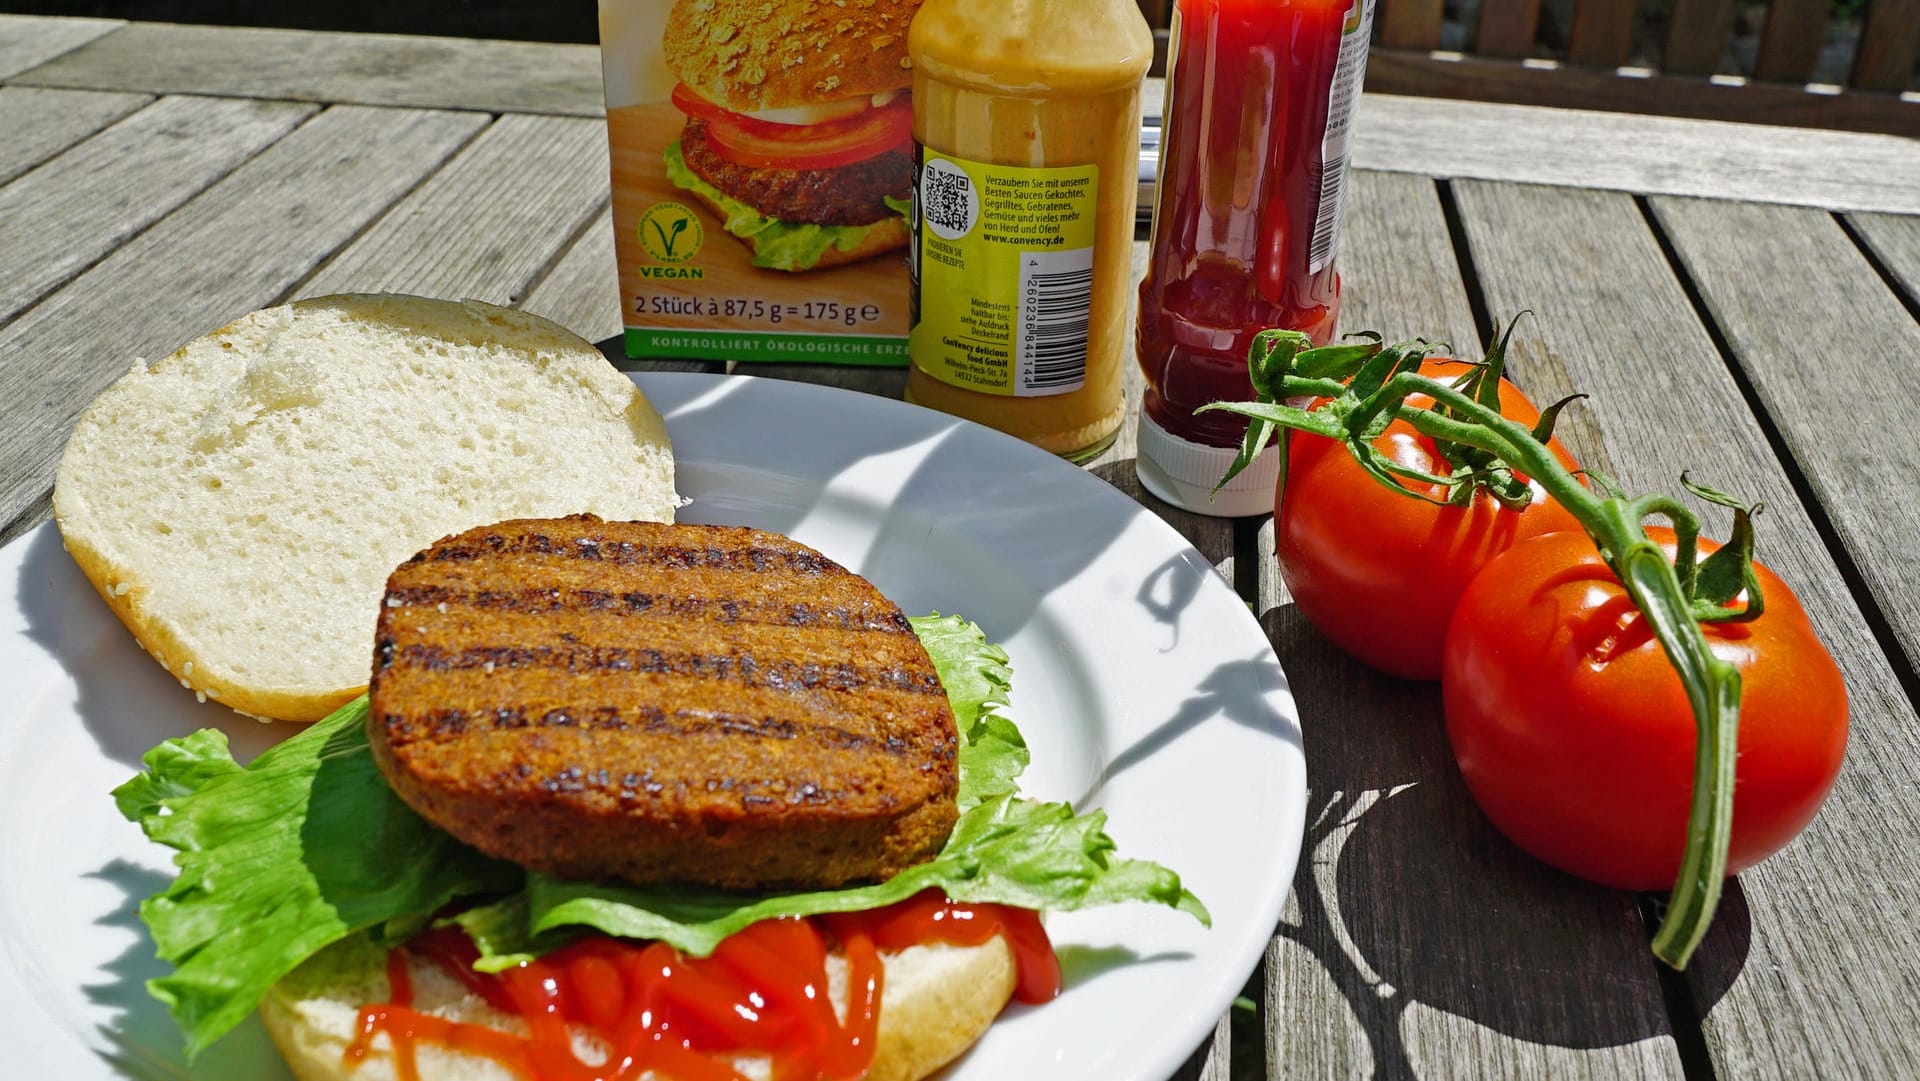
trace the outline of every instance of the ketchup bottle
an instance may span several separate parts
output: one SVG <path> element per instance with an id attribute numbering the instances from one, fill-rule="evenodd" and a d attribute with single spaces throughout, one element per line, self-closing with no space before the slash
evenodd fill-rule
<path id="1" fill-rule="evenodd" d="M 1208 494 L 1237 452 L 1247 420 L 1225 412 L 1194 416 L 1194 409 L 1217 400 L 1250 400 L 1246 353 L 1257 331 L 1273 328 L 1297 329 L 1323 345 L 1333 337 L 1339 302 L 1339 279 L 1335 268 L 1348 140 L 1364 68 L 1375 0 L 1176 0 L 1150 259 L 1140 289 L 1136 347 L 1147 385 L 1140 418 L 1137 471 L 1144 486 L 1164 500 L 1203 514 L 1238 517 L 1272 509 L 1279 451 L 1273 445 L 1211 501 Z"/>

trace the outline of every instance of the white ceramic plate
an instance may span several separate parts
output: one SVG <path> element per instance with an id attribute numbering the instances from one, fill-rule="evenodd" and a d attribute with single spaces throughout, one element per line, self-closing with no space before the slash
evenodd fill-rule
<path id="1" fill-rule="evenodd" d="M 1000 434 L 911 406 L 866 395 L 764 379 L 649 373 L 635 377 L 670 424 L 687 520 L 747 525 L 789 533 L 868 577 L 908 612 L 955 611 L 975 620 L 1014 658 L 1013 713 L 1032 746 L 1027 793 L 1106 809 L 1122 854 L 1173 866 L 1213 912 L 1212 930 L 1161 907 L 1135 904 L 1048 917 L 1067 980 L 1064 994 L 1049 1005 L 1011 1008 L 951 1073 L 951 1078 L 1163 1079 L 1191 1054 L 1236 996 L 1279 918 L 1302 836 L 1305 788 L 1299 728 L 1284 676 L 1258 624 L 1203 557 L 1156 517 L 1099 479 Z M 159 741 L 211 725 L 227 731 L 243 761 L 292 730 L 248 721 L 186 693 L 140 651 L 70 562 L 50 524 L 0 551 L 0 754 L 0 1039 L 6 1076 L 69 1081 L 114 1077 L 285 1078 L 259 1023 L 251 1021 L 186 1068 L 170 1020 L 141 984 L 163 970 L 137 917 L 138 902 L 171 879 L 170 855 L 118 816 L 107 792 L 138 769 L 139 756 Z"/>

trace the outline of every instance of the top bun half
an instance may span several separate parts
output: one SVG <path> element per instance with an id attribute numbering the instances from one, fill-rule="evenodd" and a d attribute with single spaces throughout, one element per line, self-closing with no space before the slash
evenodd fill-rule
<path id="1" fill-rule="evenodd" d="M 57 468 L 52 510 L 74 560 L 148 652 L 188 688 L 261 719 L 315 721 L 362 692 L 372 669 L 374 629 L 386 578 L 397 564 L 444 536 L 500 519 L 591 512 L 609 519 L 671 520 L 676 504 L 671 450 L 662 420 L 633 384 L 592 345 L 546 319 L 482 303 L 366 295 L 316 298 L 252 313 L 149 366 L 138 362 L 80 417 Z"/>
<path id="2" fill-rule="evenodd" d="M 921 0 L 678 0 L 669 18 L 663 41 L 666 58 L 683 83 L 707 100 L 739 113 L 829 103 L 907 89 L 911 84 L 911 66 L 907 52 L 907 30 Z"/>

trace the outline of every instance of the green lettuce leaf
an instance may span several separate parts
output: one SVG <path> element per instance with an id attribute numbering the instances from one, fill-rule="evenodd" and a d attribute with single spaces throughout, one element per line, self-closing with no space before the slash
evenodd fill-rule
<path id="1" fill-rule="evenodd" d="M 1008 654 L 1001 647 L 991 644 L 977 625 L 956 616 L 934 615 L 909 619 L 934 665 L 950 701 L 960 739 L 958 807 L 963 813 L 989 799 L 1018 792 L 1018 778 L 1031 759 L 1023 738 L 1014 724 L 996 711 L 1007 705 L 1011 676 Z"/>
<path id="2" fill-rule="evenodd" d="M 901 901 L 925 889 L 939 887 L 956 901 L 1005 904 L 1036 910 L 1068 910 L 1123 901 L 1163 903 L 1210 924 L 1206 909 L 1172 871 L 1152 862 L 1113 859 L 1114 841 L 1104 832 L 1105 812 L 1076 815 L 1068 805 L 999 796 L 963 814 L 946 846 L 934 860 L 905 870 L 882 883 L 829 890 L 771 895 L 734 893 L 679 885 L 630 887 L 561 880 L 529 873 L 526 894 L 466 913 L 458 919 L 482 949 L 481 971 L 499 971 L 550 950 L 587 928 L 622 937 L 661 940 L 691 955 L 706 956 L 727 936 L 763 919 L 871 909 Z"/>
<path id="3" fill-rule="evenodd" d="M 551 949 L 589 929 L 624 937 L 662 940 L 691 955 L 705 956 L 725 937 L 763 919 L 869 909 L 901 901 L 926 888 L 939 887 L 955 900 L 1057 910 L 1134 900 L 1167 904 L 1208 923 L 1208 912 L 1172 871 L 1151 862 L 1113 859 L 1114 842 L 1104 831 L 1104 812 L 1076 816 L 1068 805 L 1016 799 L 1017 781 L 1030 755 L 1015 725 L 996 711 L 1007 703 L 1010 678 L 1007 654 L 970 621 L 937 614 L 910 619 L 948 693 L 960 735 L 960 820 L 937 857 L 878 884 L 783 894 L 741 894 L 685 885 L 609 886 L 529 874 L 526 892 L 467 912 L 457 919 L 482 950 L 481 970 L 499 971 Z"/>
<path id="4" fill-rule="evenodd" d="M 724 228 L 733 235 L 753 242 L 753 266 L 789 271 L 811 270 L 831 247 L 850 252 L 863 243 L 874 230 L 889 226 L 891 219 L 867 225 L 851 226 L 791 223 L 766 215 L 749 205 L 726 194 L 693 172 L 686 164 L 680 142 L 674 142 L 664 152 L 668 178 L 675 186 L 706 198 L 725 211 Z"/>
<path id="5" fill-rule="evenodd" d="M 177 879 L 167 890 L 143 902 L 140 913 L 172 973 L 147 984 L 185 1034 L 190 1057 L 249 1015 L 272 985 L 320 948 L 365 928 L 381 932 L 390 921 L 411 922 L 462 895 L 517 889 L 524 877 L 522 869 L 486 858 L 424 821 L 395 796 L 374 764 L 365 733 L 366 702 L 363 697 L 265 753 L 244 769 L 233 762 L 224 734 L 211 729 L 161 744 L 144 757 L 145 770 L 113 792 L 117 804 L 153 840 L 176 850 Z"/>
<path id="6" fill-rule="evenodd" d="M 116 805 L 154 840 L 177 850 L 178 878 L 169 889 L 142 904 L 142 915 L 173 974 L 150 982 L 151 993 L 167 1004 L 194 1054 L 245 1017 L 275 983 L 316 952 L 364 930 L 376 943 L 399 941 L 423 927 L 452 899 L 485 894 L 495 898 L 454 917 L 481 949 L 484 969 L 498 970 L 591 931 L 661 940 L 703 956 L 728 934 L 762 918 L 875 908 L 937 885 L 958 900 L 1061 910 L 1134 899 L 1167 904 L 1207 922 L 1207 912 L 1173 872 L 1149 862 L 1114 859 L 1102 812 L 1076 816 L 1068 805 L 1017 799 L 1017 780 L 1030 758 L 1017 728 L 997 711 L 1008 703 L 1009 658 L 971 622 L 938 614 L 912 620 L 947 690 L 960 734 L 960 820 L 937 858 L 876 885 L 779 895 L 744 895 L 688 886 L 612 887 L 552 879 L 481 855 L 421 819 L 391 791 L 371 758 L 363 697 L 240 768 L 220 732 L 208 730 L 161 744 L 144 757 L 145 771 L 115 790 Z"/>

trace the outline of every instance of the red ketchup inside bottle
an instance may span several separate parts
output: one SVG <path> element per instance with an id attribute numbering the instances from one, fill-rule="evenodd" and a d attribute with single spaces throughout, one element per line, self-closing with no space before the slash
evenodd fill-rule
<path id="1" fill-rule="evenodd" d="M 1370 0 L 1177 0 L 1149 265 L 1140 289 L 1136 348 L 1147 386 L 1143 407 L 1146 420 L 1177 439 L 1224 449 L 1239 446 L 1246 420 L 1228 413 L 1193 414 L 1198 407 L 1217 400 L 1248 400 L 1247 353 L 1255 334 L 1268 327 L 1300 330 L 1322 345 L 1334 335 L 1340 285 L 1332 256 L 1338 233 L 1338 189 L 1370 20 Z"/>
<path id="2" fill-rule="evenodd" d="M 349 1066 L 367 1057 L 379 1035 L 386 1036 L 400 1081 L 419 1081 L 418 1046 L 424 1042 L 491 1059 L 525 1081 L 633 1081 L 651 1070 L 679 1081 L 745 1081 L 729 1062 L 734 1055 L 770 1058 L 774 1081 L 853 1080 L 865 1074 L 875 1051 L 885 973 L 878 954 L 929 943 L 980 945 L 998 933 L 1006 938 L 1016 966 L 1015 999 L 1029 1003 L 1049 1001 L 1061 989 L 1058 963 L 1036 913 L 997 905 L 957 903 L 934 889 L 880 910 L 758 922 L 724 940 L 708 958 L 689 958 L 663 944 L 593 936 L 495 975 L 474 971 L 478 950 L 457 927 L 428 931 L 388 954 L 390 1001 L 360 1009 L 357 1037 L 345 1052 Z M 409 955 L 441 970 L 501 1013 L 523 1021 L 526 1035 L 453 1021 L 416 1009 Z M 849 995 L 844 1019 L 828 1002 L 827 954 L 836 947 L 847 958 Z M 585 1036 L 605 1053 L 604 1060 L 589 1064 L 575 1054 L 575 1036 Z"/>

